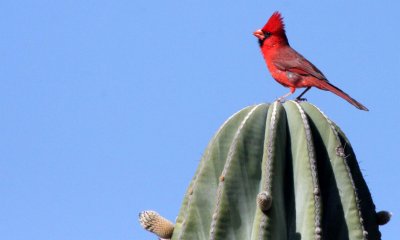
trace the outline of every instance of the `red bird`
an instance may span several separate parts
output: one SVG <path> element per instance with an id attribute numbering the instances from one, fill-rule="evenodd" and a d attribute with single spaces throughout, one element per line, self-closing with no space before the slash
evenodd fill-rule
<path id="1" fill-rule="evenodd" d="M 283 20 L 279 12 L 274 12 L 264 27 L 258 30 L 253 33 L 258 39 L 260 47 L 268 68 L 273 78 L 282 85 L 290 88 L 290 92 L 279 98 L 279 100 L 282 100 L 294 93 L 297 88 L 307 88 L 295 99 L 300 100 L 305 100 L 301 98 L 311 87 L 316 87 L 320 89 L 329 91 L 341 97 L 359 109 L 367 111 L 369 110 L 360 103 L 338 88 L 330 83 L 320 70 L 317 68 L 300 54 L 290 47 L 285 31 Z"/>

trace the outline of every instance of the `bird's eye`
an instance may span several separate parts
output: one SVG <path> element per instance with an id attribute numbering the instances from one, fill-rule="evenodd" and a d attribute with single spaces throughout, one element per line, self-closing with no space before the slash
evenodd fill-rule
<path id="1" fill-rule="evenodd" d="M 269 38 L 272 34 L 270 33 L 272 32 L 265 32 L 264 35 L 265 39 Z"/>

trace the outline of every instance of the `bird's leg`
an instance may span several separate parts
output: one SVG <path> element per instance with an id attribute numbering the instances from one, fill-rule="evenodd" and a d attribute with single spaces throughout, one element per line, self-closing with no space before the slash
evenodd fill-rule
<path id="1" fill-rule="evenodd" d="M 302 101 L 307 101 L 307 99 L 306 98 L 302 98 L 302 97 L 305 93 L 311 89 L 311 87 L 307 87 L 295 100 L 299 102 Z"/>
<path id="2" fill-rule="evenodd" d="M 290 87 L 290 92 L 278 98 L 277 101 L 281 102 L 281 103 L 285 102 L 285 100 L 288 96 L 292 95 L 295 91 L 295 88 L 294 87 Z"/>

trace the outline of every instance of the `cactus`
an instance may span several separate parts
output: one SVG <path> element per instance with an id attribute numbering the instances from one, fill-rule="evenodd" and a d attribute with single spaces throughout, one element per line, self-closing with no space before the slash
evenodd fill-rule
<path id="1" fill-rule="evenodd" d="M 265 239 L 281 240 L 288 239 L 302 240 L 321 239 L 367 240 L 380 239 L 378 224 L 389 222 L 390 216 L 387 212 L 377 214 L 368 188 L 363 178 L 350 143 L 341 130 L 318 109 L 309 103 L 289 101 L 285 103 L 261 104 L 248 107 L 235 114 L 224 123 L 213 137 L 206 149 L 198 168 L 185 196 L 173 230 L 172 240 L 205 239 L 215 240 L 224 239 L 234 240 Z"/>
<path id="2" fill-rule="evenodd" d="M 173 223 L 163 217 L 156 212 L 154 211 L 144 211 L 139 214 L 139 221 L 142 227 L 147 230 L 154 233 L 159 237 L 162 239 L 170 239 L 173 233 L 174 227 Z"/>

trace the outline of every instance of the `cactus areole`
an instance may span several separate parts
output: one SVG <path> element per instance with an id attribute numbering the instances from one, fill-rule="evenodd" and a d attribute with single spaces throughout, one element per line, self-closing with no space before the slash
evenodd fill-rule
<path id="1" fill-rule="evenodd" d="M 377 215 L 370 193 L 361 173 L 351 145 L 343 132 L 316 107 L 306 102 L 299 103 L 292 101 L 284 103 L 261 104 L 248 107 L 231 116 L 219 129 L 211 140 L 204 153 L 197 170 L 189 186 L 176 221 L 171 239 L 176 240 L 270 240 L 314 240 L 324 239 L 347 240 L 364 240 L 381 239 L 378 227 Z"/>

